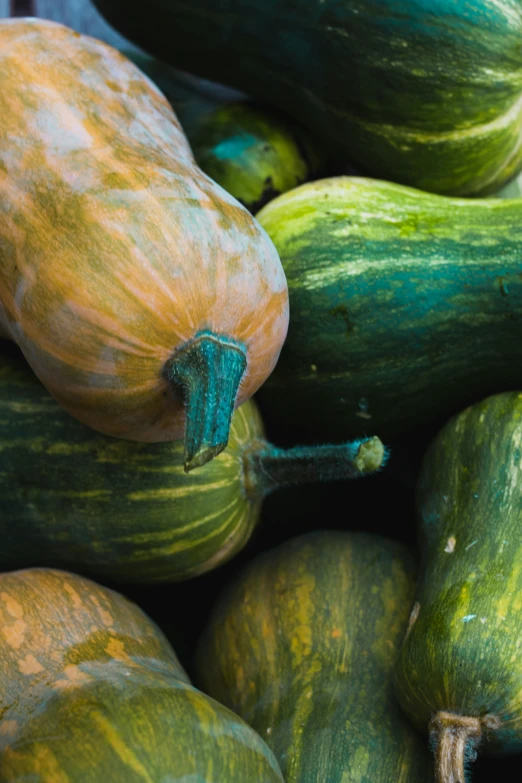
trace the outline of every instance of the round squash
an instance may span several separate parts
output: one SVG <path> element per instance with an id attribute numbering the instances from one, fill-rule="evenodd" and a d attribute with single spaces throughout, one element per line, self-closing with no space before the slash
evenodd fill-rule
<path id="1" fill-rule="evenodd" d="M 0 595 L 0 779 L 6 783 L 101 783 L 158 783 L 162 781 L 197 781 L 201 783 L 284 783 L 276 762 L 263 740 L 237 716 L 193 687 L 163 634 L 143 612 L 120 595 L 75 575 L 58 571 L 36 569 L 0 574 Z"/>
<path id="2" fill-rule="evenodd" d="M 207 462 L 226 446 L 232 409 L 250 397 L 273 370 L 286 334 L 288 319 L 287 285 L 275 247 L 247 210 L 199 170 L 169 103 L 136 66 L 111 47 L 52 22 L 33 18 L 0 21 L 0 176 L 0 329 L 17 343 L 41 380 L 64 408 L 91 428 L 117 437 L 146 442 L 170 441 L 185 436 L 185 465 L 187 470 Z"/>
<path id="3" fill-rule="evenodd" d="M 230 559 L 247 543 L 259 519 L 263 497 L 279 487 L 300 482 L 352 478 L 374 471 L 385 463 L 386 453 L 378 437 L 342 445 L 280 450 L 265 441 L 261 419 L 253 400 L 249 400 L 233 413 L 229 445 L 217 458 L 188 475 L 183 469 L 183 444 L 179 441 L 155 444 L 143 444 L 102 436 L 74 419 L 56 404 L 19 355 L 0 354 L 0 440 L 2 455 L 0 475 L 0 570 L 41 565 L 62 567 L 119 581 L 152 582 L 183 580 L 210 570 Z"/>
<path id="4" fill-rule="evenodd" d="M 414 590 L 415 564 L 410 552 L 400 544 L 377 536 L 337 531 L 321 531 L 293 539 L 255 558 L 221 595 L 199 644 L 196 662 L 197 678 L 203 689 L 229 706 L 258 731 L 277 757 L 286 783 L 426 783 L 432 780 L 430 757 L 422 739 L 404 720 L 393 695 L 392 670 L 407 623 Z"/>
<path id="5" fill-rule="evenodd" d="M 188 139 L 198 165 L 207 174 L 253 213 L 277 196 L 317 176 L 326 163 L 327 156 L 318 141 L 305 130 L 276 111 L 268 111 L 245 98 L 232 101 L 221 87 L 178 71 L 166 64 L 133 50 L 122 52 L 156 83 L 170 102 Z"/>

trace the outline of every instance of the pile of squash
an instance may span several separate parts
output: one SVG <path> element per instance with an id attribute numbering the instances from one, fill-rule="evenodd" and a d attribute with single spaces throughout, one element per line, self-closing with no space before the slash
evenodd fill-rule
<path id="1" fill-rule="evenodd" d="M 47 19 L 0 19 L 0 783 L 470 783 L 475 757 L 522 753 L 522 201 L 517 176 L 522 167 L 522 8 L 512 1 L 386 0 L 93 0 L 105 18 L 135 46 L 121 51 Z"/>

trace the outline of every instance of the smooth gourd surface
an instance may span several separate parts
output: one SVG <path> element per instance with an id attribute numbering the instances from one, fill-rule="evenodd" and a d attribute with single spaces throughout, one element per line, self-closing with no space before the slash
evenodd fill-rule
<path id="1" fill-rule="evenodd" d="M 238 87 L 287 111 L 342 151 L 347 157 L 375 176 L 437 192 L 466 196 L 495 191 L 519 169 L 522 162 L 522 52 L 520 46 L 522 11 L 518 0 L 372 0 L 245 0 L 215 4 L 214 0 L 150 0 L 95 0 L 95 5 L 117 29 L 156 56 L 188 71 Z"/>
<path id="2" fill-rule="evenodd" d="M 401 715 L 392 690 L 391 673 L 406 626 L 414 589 L 415 564 L 410 552 L 400 544 L 379 537 L 338 531 L 324 531 L 301 536 L 265 553 L 250 562 L 219 599 L 200 642 L 196 662 L 198 682 L 204 690 L 230 707 L 256 729 L 274 752 L 287 783 L 417 783 L 431 780 L 429 753 L 422 740 Z"/>
<path id="3" fill-rule="evenodd" d="M 281 257 L 289 285 L 292 317 L 287 340 L 276 369 L 259 396 L 264 408 L 274 420 L 299 432 L 302 437 L 342 438 L 374 433 L 390 438 L 411 431 L 437 417 L 449 415 L 486 394 L 517 387 L 522 381 L 522 201 L 501 199 L 475 200 L 436 196 L 388 182 L 352 177 L 339 177 L 308 184 L 279 197 L 258 213 L 258 219 L 272 238 Z"/>
<path id="4" fill-rule="evenodd" d="M 522 491 L 522 392 L 496 394 L 470 407 L 448 422 L 433 442 L 425 458 L 419 480 L 417 506 L 423 545 L 423 561 L 410 630 L 402 647 L 396 670 L 397 691 L 402 707 L 420 729 L 427 731 L 431 716 L 441 710 L 481 719 L 488 716 L 495 729 L 484 729 L 478 752 L 520 752 L 522 748 L 522 667 L 520 653 L 522 642 L 522 551 L 521 547 Z"/>
<path id="5" fill-rule="evenodd" d="M 151 81 L 115 49 L 53 22 L 35 19 L 13 19 L 0 22 L 0 112 L 4 118 L 0 130 L 0 330 L 17 342 L 37 375 L 61 404 L 78 419 L 103 433 L 140 441 L 166 441 L 184 436 L 185 410 L 182 389 L 168 385 L 164 367 L 176 351 L 204 331 L 245 347 L 247 365 L 235 403 L 240 404 L 256 390 L 273 368 L 286 333 L 288 314 L 286 284 L 277 253 L 266 235 L 245 208 L 211 180 L 195 164 L 189 145 L 168 102 Z"/>
<path id="6" fill-rule="evenodd" d="M 233 556 L 246 543 L 258 519 L 262 495 L 247 495 L 244 462 L 244 450 L 263 436 L 262 423 L 254 403 L 249 400 L 234 412 L 228 448 L 210 462 L 188 475 L 183 468 L 183 442 L 144 444 L 102 436 L 74 419 L 60 408 L 19 356 L 7 351 L 0 358 L 0 570 L 39 565 L 65 567 L 118 580 L 149 582 L 188 578 L 211 569 Z"/>
<path id="7" fill-rule="evenodd" d="M 259 737 L 232 712 L 193 688 L 164 636 L 142 611 L 121 596 L 70 573 L 38 569 L 0 574 L 0 779 L 9 783 L 100 783 L 103 779 L 115 783 L 186 783 L 191 780 L 203 783 L 283 783 L 273 755 Z"/>

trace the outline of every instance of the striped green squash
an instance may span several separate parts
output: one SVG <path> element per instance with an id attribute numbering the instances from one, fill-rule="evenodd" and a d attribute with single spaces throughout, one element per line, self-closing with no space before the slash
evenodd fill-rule
<path id="1" fill-rule="evenodd" d="M 183 466 L 183 441 L 154 444 L 137 443 L 103 436 L 86 427 L 60 408 L 19 356 L 6 348 L 0 359 L 0 569 L 47 565 L 134 582 L 176 581 L 198 575 L 228 560 L 245 545 L 258 521 L 263 497 L 278 487 L 293 483 L 357 476 L 380 468 L 387 455 L 378 437 L 340 446 L 281 450 L 264 441 L 261 418 L 253 402 L 249 402 L 234 412 L 228 448 L 214 460 L 187 475 Z"/>
<path id="2" fill-rule="evenodd" d="M 291 426 L 297 437 L 347 438 L 375 432 L 388 439 L 412 431 L 431 420 L 448 416 L 485 395 L 522 385 L 522 200 L 472 200 L 437 196 L 387 182 L 353 177 L 338 177 L 304 185 L 266 205 L 256 216 L 276 245 L 287 277 L 292 315 L 288 335 L 275 370 L 258 396 L 272 421 Z"/>
<path id="3" fill-rule="evenodd" d="M 209 783 L 284 783 L 276 762 L 266 744 L 240 718 L 193 687 L 163 634 L 139 608 L 122 596 L 76 575 L 58 571 L 36 569 L 0 574 L 0 780 L 4 783 Z"/>
<path id="4" fill-rule="evenodd" d="M 477 195 L 496 190 L 522 167 L 522 6 L 519 0 L 265 0 L 146 0 L 94 0 L 95 5 L 115 28 L 154 55 L 188 71 L 242 89 L 257 98 L 284 109 L 371 175 L 432 191 L 456 195 Z"/>
<path id="5" fill-rule="evenodd" d="M 464 783 L 467 763 L 479 752 L 497 754 L 522 752 L 522 485 L 522 393 L 514 391 L 491 396 L 461 412 L 443 427 L 426 454 L 419 479 L 417 505 L 423 548 L 423 563 L 409 630 L 401 650 L 395 671 L 396 690 L 403 709 L 418 728 L 430 733 L 435 753 L 437 783 Z"/>
<path id="6" fill-rule="evenodd" d="M 254 559 L 218 601 L 200 643 L 197 659 L 197 680 L 203 689 L 242 716 L 265 740 L 278 759 L 286 783 L 428 783 L 432 779 L 429 753 L 422 739 L 403 718 L 393 695 L 391 673 L 406 626 L 413 596 L 415 566 L 410 552 L 400 544 L 375 536 L 337 531 L 323 531 L 298 537 Z"/>
<path id="7" fill-rule="evenodd" d="M 144 54 L 123 50 L 124 54 L 155 82 L 170 102 L 188 139 L 199 167 L 253 213 L 258 210 L 274 197 L 316 177 L 326 164 L 325 148 L 307 131 L 277 112 L 271 112 L 247 100 L 246 96 L 231 98 L 231 91 L 181 72 Z"/>

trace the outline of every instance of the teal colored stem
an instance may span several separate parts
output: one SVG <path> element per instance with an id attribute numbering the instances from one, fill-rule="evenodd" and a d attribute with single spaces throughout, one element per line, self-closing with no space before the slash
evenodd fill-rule
<path id="1" fill-rule="evenodd" d="M 170 383 L 182 392 L 186 408 L 186 418 L 184 466 L 186 472 L 203 465 L 219 454 L 228 444 L 231 418 L 240 383 L 247 366 L 246 351 L 244 347 L 225 337 L 208 332 L 203 332 L 177 351 L 165 368 L 165 374 Z"/>
<path id="2" fill-rule="evenodd" d="M 286 486 L 323 481 L 353 479 L 376 472 L 385 465 L 389 453 L 377 436 L 343 444 L 296 447 L 289 449 L 280 449 L 264 442 L 246 454 L 244 460 L 247 491 L 259 495 L 265 495 L 276 489 Z"/>

